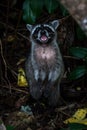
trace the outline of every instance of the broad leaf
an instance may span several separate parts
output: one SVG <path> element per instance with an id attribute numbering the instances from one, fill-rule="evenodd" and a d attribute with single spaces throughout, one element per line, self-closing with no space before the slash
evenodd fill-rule
<path id="1" fill-rule="evenodd" d="M 85 129 L 86 130 L 87 128 L 87 126 L 82 124 L 74 123 L 73 123 L 69 124 L 69 126 L 70 130 L 84 130 Z"/>
<path id="2" fill-rule="evenodd" d="M 53 13 L 58 6 L 58 2 L 55 0 L 45 0 L 44 3 L 45 1 L 45 6 L 49 13 Z"/>
<path id="3" fill-rule="evenodd" d="M 64 16 L 68 16 L 69 14 L 68 10 L 61 4 L 60 3 L 60 8 L 62 12 L 63 17 Z"/>
<path id="4" fill-rule="evenodd" d="M 36 16 L 33 11 L 31 7 L 31 3 L 30 0 L 25 0 L 23 4 L 23 20 L 27 22 L 25 23 L 34 23 L 36 19 Z"/>
<path id="5" fill-rule="evenodd" d="M 76 29 L 77 38 L 82 41 L 82 39 L 83 41 L 86 37 L 83 31 L 81 30 L 80 25 L 79 27 L 77 24 Z"/>
<path id="6" fill-rule="evenodd" d="M 29 0 L 30 2 L 31 8 L 37 18 L 41 13 L 43 8 L 44 2 L 45 1 L 39 0 Z"/>
<path id="7" fill-rule="evenodd" d="M 7 127 L 6 125 L 6 130 L 14 130 L 16 128 L 10 125 L 8 125 Z"/>
<path id="8" fill-rule="evenodd" d="M 87 57 L 87 48 L 77 47 L 74 47 L 70 48 L 70 53 L 74 56 L 79 58 L 83 58 L 82 59 Z"/>
<path id="9" fill-rule="evenodd" d="M 37 17 L 41 14 L 43 7 L 44 4 L 43 1 L 39 0 L 25 0 L 23 4 L 23 19 L 28 23 L 32 23 L 30 24 L 35 23 Z"/>
<path id="10" fill-rule="evenodd" d="M 63 128 L 59 130 L 86 130 L 87 129 L 87 125 L 80 124 L 76 123 L 70 123 L 69 125 L 68 123 L 68 128 Z"/>
<path id="11" fill-rule="evenodd" d="M 80 78 L 86 74 L 87 72 L 87 68 L 84 64 L 83 66 L 79 66 L 71 72 L 69 76 L 67 77 L 71 80 L 74 80 Z"/>

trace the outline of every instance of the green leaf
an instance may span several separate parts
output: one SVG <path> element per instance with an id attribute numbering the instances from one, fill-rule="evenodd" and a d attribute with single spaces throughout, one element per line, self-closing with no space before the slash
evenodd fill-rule
<path id="1" fill-rule="evenodd" d="M 87 129 L 87 126 L 82 124 L 75 123 L 71 123 L 69 124 L 70 130 L 82 130 Z"/>
<path id="2" fill-rule="evenodd" d="M 86 74 L 87 72 L 87 68 L 84 64 L 83 66 L 79 66 L 70 73 L 68 77 L 70 80 L 74 80 L 80 78 Z"/>
<path id="3" fill-rule="evenodd" d="M 79 27 L 77 24 L 76 29 L 77 38 L 82 41 L 82 39 L 83 41 L 86 37 L 83 31 L 81 30 L 80 25 Z"/>
<path id="4" fill-rule="evenodd" d="M 36 19 L 36 16 L 33 11 L 31 7 L 31 3 L 30 0 L 25 0 L 23 4 L 23 20 L 27 22 L 25 23 L 34 23 Z"/>
<path id="5" fill-rule="evenodd" d="M 80 124 L 76 123 L 70 123 L 69 125 L 68 123 L 68 128 L 63 128 L 59 130 L 86 130 L 87 129 L 87 125 Z"/>
<path id="6" fill-rule="evenodd" d="M 0 125 L 3 123 L 1 119 L 0 120 Z"/>
<path id="7" fill-rule="evenodd" d="M 30 2 L 31 8 L 37 18 L 41 13 L 44 5 L 44 1 L 40 0 L 29 0 Z"/>
<path id="8" fill-rule="evenodd" d="M 53 13 L 58 6 L 58 2 L 55 0 L 45 0 L 44 3 L 45 1 L 45 6 L 49 13 Z"/>
<path id="9" fill-rule="evenodd" d="M 10 125 L 8 125 L 7 127 L 6 125 L 6 130 L 14 130 L 14 127 Z"/>
<path id="10" fill-rule="evenodd" d="M 69 13 L 65 7 L 61 4 L 60 3 L 60 8 L 62 12 L 63 17 L 64 16 L 68 16 L 69 14 Z"/>
<path id="11" fill-rule="evenodd" d="M 82 59 L 87 57 L 87 48 L 77 47 L 74 47 L 70 48 L 70 53 L 74 56 L 79 58 L 83 58 Z"/>
<path id="12" fill-rule="evenodd" d="M 23 4 L 23 18 L 26 22 L 27 23 L 32 23 L 30 24 L 35 23 L 37 17 L 41 14 L 44 4 L 44 2 L 40 0 L 25 0 Z"/>

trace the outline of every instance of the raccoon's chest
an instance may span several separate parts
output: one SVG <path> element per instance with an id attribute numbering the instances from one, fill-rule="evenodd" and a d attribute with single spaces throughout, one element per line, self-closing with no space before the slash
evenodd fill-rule
<path id="1" fill-rule="evenodd" d="M 55 63 L 56 59 L 56 53 L 54 49 L 55 48 L 53 48 L 49 46 L 44 46 L 46 47 L 39 47 L 35 49 L 35 53 L 37 64 L 40 66 L 48 67 L 52 67 Z"/>

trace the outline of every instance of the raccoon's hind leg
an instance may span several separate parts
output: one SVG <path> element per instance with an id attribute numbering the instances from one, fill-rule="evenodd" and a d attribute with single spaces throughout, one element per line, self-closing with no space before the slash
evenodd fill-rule
<path id="1" fill-rule="evenodd" d="M 30 55 L 27 60 L 25 66 L 25 71 L 26 69 L 25 73 L 26 71 L 26 76 L 29 86 L 30 93 L 33 97 L 35 99 L 39 99 L 40 98 L 42 94 L 41 85 L 41 81 L 37 81 L 39 80 L 34 76 L 38 76 L 36 75 L 35 75 L 33 67 L 31 63 L 31 60 Z M 37 74 L 37 73 L 36 72 L 36 74 Z"/>
<path id="2" fill-rule="evenodd" d="M 42 88 L 41 82 L 37 81 L 39 82 L 37 82 L 34 80 L 30 86 L 30 93 L 34 99 L 38 100 L 41 96 L 42 95 L 42 91 L 41 86 Z"/>
<path id="3" fill-rule="evenodd" d="M 53 86 L 50 88 L 50 93 L 48 97 L 48 99 L 49 105 L 54 106 L 56 106 L 60 101 L 59 102 L 60 98 L 60 84 L 57 84 Z"/>

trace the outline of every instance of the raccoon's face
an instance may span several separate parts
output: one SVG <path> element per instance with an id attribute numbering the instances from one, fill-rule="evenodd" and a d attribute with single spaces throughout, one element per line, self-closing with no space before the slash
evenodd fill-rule
<path id="1" fill-rule="evenodd" d="M 35 26 L 28 24 L 27 25 L 27 29 L 30 31 L 32 39 L 35 43 L 44 44 L 51 43 L 54 39 L 56 34 L 56 30 L 59 24 L 59 21 L 57 20 L 55 20 L 53 21 L 48 24 L 39 24 Z"/>

